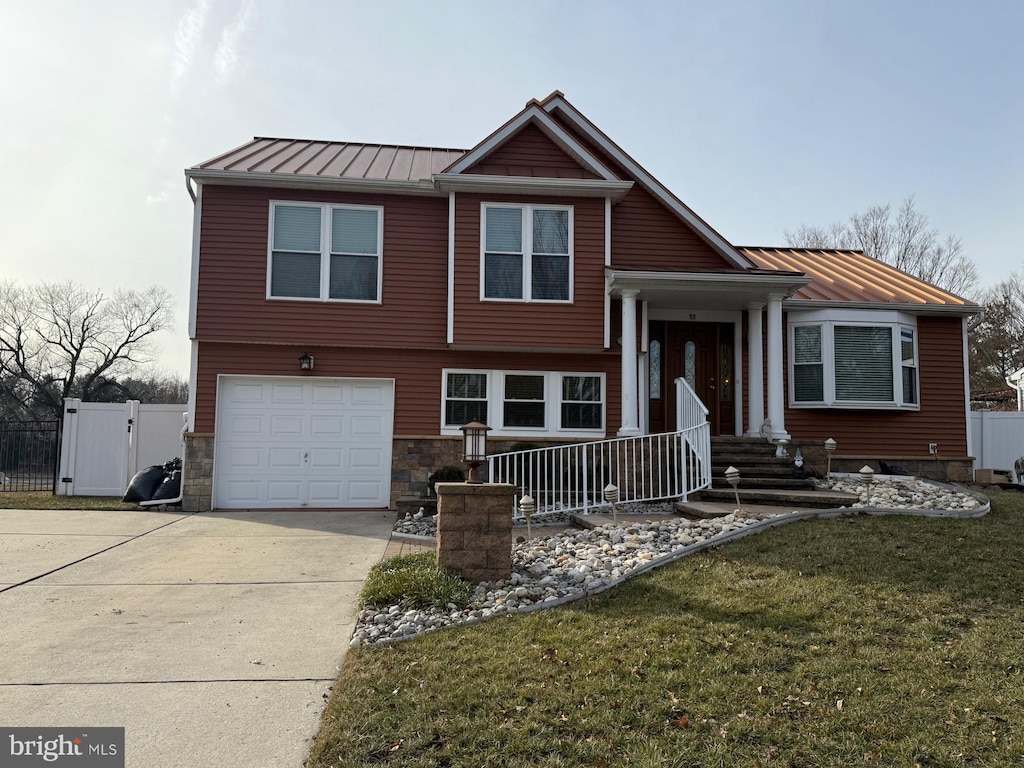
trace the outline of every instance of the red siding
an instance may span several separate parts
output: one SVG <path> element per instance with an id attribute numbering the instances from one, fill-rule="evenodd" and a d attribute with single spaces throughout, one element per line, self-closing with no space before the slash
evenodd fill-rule
<path id="1" fill-rule="evenodd" d="M 613 437 L 620 423 L 620 395 L 619 354 L 613 353 L 578 355 L 460 352 L 449 352 L 422 350 L 344 349 L 299 345 L 235 344 L 203 342 L 199 345 L 199 373 L 196 390 L 196 433 L 214 432 L 217 375 L 299 375 L 298 357 L 308 351 L 315 359 L 314 377 L 346 377 L 391 378 L 396 379 L 395 434 L 401 436 L 440 436 L 441 404 L 441 370 L 445 368 L 596 372 L 606 374 L 606 432 Z"/>
<path id="2" fill-rule="evenodd" d="M 556 144 L 531 122 L 466 172 L 476 174 L 529 177 L 575 178 L 594 179 L 599 177 L 583 167 Z"/>
<path id="3" fill-rule="evenodd" d="M 304 190 L 291 191 L 206 185 L 203 189 L 197 337 L 202 340 L 289 342 L 299 337 L 308 343 L 416 347 L 442 346 L 445 341 L 447 310 L 447 200 L 438 198 L 350 194 Z M 266 291 L 270 200 L 296 200 L 321 203 L 353 203 L 383 206 L 384 227 L 382 304 L 279 300 L 267 300 Z"/>
<path id="4" fill-rule="evenodd" d="M 456 345 L 524 347 L 603 349 L 604 303 L 604 200 L 599 198 L 581 198 L 517 197 L 458 194 L 456 201 L 455 313 L 455 341 Z M 573 205 L 574 214 L 573 303 L 567 304 L 480 301 L 480 227 L 482 201 Z"/>
<path id="5" fill-rule="evenodd" d="M 919 317 L 918 322 L 919 375 L 921 395 L 921 411 L 910 412 L 786 409 L 786 428 L 796 440 L 823 440 L 832 437 L 839 443 L 838 454 L 892 456 L 928 456 L 928 443 L 937 442 L 943 456 L 965 456 L 967 452 L 962 327 L 961 318 Z"/>
<path id="6" fill-rule="evenodd" d="M 616 269 L 664 271 L 707 271 L 736 270 L 735 266 L 726 260 L 675 214 L 638 182 L 612 210 L 612 264 Z M 589 139 L 555 114 L 554 118 L 585 147 L 621 178 L 636 180 L 624 168 Z"/>

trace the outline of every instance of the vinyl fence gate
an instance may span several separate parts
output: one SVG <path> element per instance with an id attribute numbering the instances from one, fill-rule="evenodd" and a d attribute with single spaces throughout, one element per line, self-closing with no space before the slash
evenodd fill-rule
<path id="1" fill-rule="evenodd" d="M 7 492 L 55 491 L 57 477 L 60 441 L 60 421 L 56 420 L 40 421 L 0 421 L 0 493 Z"/>

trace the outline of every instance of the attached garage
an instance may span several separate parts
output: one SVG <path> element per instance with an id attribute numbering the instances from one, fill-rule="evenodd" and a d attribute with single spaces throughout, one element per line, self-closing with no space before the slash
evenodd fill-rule
<path id="1" fill-rule="evenodd" d="M 390 379 L 236 376 L 218 376 L 212 506 L 221 509 L 280 508 L 385 508 L 389 505 L 394 406 L 394 381 Z"/>

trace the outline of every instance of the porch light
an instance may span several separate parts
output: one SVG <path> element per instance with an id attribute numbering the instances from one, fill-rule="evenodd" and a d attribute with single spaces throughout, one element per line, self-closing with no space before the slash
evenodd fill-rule
<path id="1" fill-rule="evenodd" d="M 477 468 L 486 461 L 487 455 L 486 451 L 487 433 L 492 428 L 477 421 L 473 421 L 459 428 L 464 434 L 464 441 L 463 462 L 470 468 L 467 483 L 476 484 L 480 482 L 475 475 Z"/>
<path id="2" fill-rule="evenodd" d="M 734 466 L 730 465 L 725 472 L 725 478 L 728 483 L 733 489 L 736 501 L 737 511 L 742 511 L 738 494 L 738 484 L 741 478 L 739 470 Z"/>
<path id="3" fill-rule="evenodd" d="M 874 471 L 870 466 L 866 465 L 859 470 L 860 477 L 865 487 L 865 504 L 867 505 L 870 501 L 870 490 L 874 476 Z"/>
<path id="4" fill-rule="evenodd" d="M 536 509 L 536 505 L 532 497 L 527 494 L 520 498 L 519 504 L 519 508 L 527 523 L 528 533 L 527 537 L 532 539 L 531 522 L 532 515 Z"/>
<path id="5" fill-rule="evenodd" d="M 306 371 L 313 370 L 314 366 L 314 357 L 307 352 L 300 357 L 298 358 L 300 370 Z"/>
<path id="6" fill-rule="evenodd" d="M 613 484 L 609 483 L 603 490 L 605 500 L 612 506 L 613 516 L 613 521 L 617 522 L 617 504 L 620 498 L 619 488 Z"/>
<path id="7" fill-rule="evenodd" d="M 831 466 L 832 454 L 837 450 L 837 443 L 833 438 L 829 438 L 824 441 L 824 446 L 827 456 L 827 470 L 826 479 L 831 480 Z"/>

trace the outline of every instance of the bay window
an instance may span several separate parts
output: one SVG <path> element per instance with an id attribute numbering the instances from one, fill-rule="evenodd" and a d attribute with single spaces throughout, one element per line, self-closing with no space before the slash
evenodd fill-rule
<path id="1" fill-rule="evenodd" d="M 273 202 L 271 206 L 269 266 L 267 298 L 306 299 L 310 300 L 380 302 L 383 208 L 372 206 L 339 205 Z"/>
<path id="2" fill-rule="evenodd" d="M 789 314 L 790 336 L 789 340 L 790 404 L 797 407 L 896 408 L 916 409 L 919 404 L 915 321 L 913 317 L 891 312 L 874 313 L 868 312 L 827 311 Z"/>
<path id="3" fill-rule="evenodd" d="M 482 274 L 481 297 L 486 300 L 570 302 L 572 298 L 572 208 L 563 206 L 517 205 L 484 203 L 481 214 Z"/>

